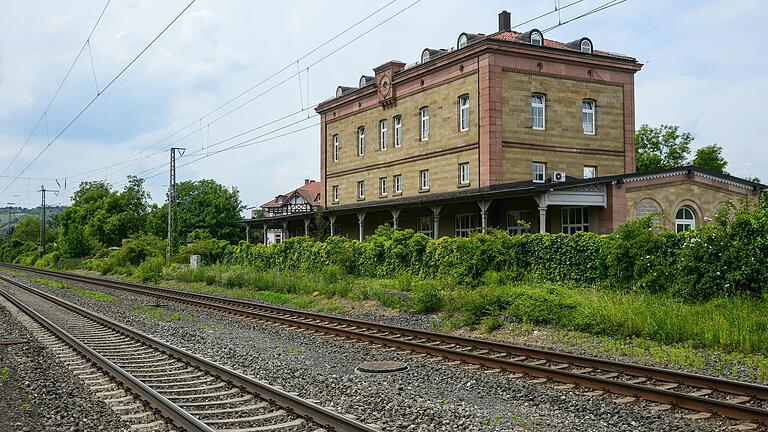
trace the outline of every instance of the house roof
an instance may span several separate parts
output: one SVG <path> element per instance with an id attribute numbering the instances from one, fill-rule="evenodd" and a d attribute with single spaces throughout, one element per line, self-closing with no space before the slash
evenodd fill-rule
<path id="1" fill-rule="evenodd" d="M 313 205 L 320 205 L 321 201 L 320 196 L 323 190 L 322 183 L 314 180 L 305 180 L 305 184 L 285 194 L 276 195 L 276 197 L 260 206 L 262 208 L 278 208 L 282 206 L 290 200 L 297 194 L 304 198 L 309 203 Z"/>
<path id="2" fill-rule="evenodd" d="M 550 48 L 580 53 L 586 55 L 591 55 L 600 56 L 623 60 L 637 62 L 635 58 L 630 56 L 594 49 L 591 54 L 581 52 L 578 45 L 571 42 L 567 43 L 545 38 L 543 43 L 545 48 Z M 529 36 L 531 31 L 523 33 L 512 31 L 500 31 L 487 36 L 486 39 L 500 40 L 505 42 L 533 46 L 530 42 Z M 573 42 L 579 42 L 585 38 L 580 38 Z"/>

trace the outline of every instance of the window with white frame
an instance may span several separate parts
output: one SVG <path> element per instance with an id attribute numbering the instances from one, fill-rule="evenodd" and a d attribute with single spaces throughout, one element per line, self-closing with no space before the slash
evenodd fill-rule
<path id="1" fill-rule="evenodd" d="M 597 167 L 595 166 L 584 166 L 583 169 L 583 177 L 586 179 L 593 178 L 597 177 Z"/>
<path id="2" fill-rule="evenodd" d="M 379 179 L 379 192 L 380 196 L 387 196 L 388 192 L 388 182 L 386 177 L 383 177 Z"/>
<path id="3" fill-rule="evenodd" d="M 424 141 L 428 140 L 429 136 L 429 107 L 424 107 L 420 110 L 421 126 L 421 140 Z"/>
<path id="4" fill-rule="evenodd" d="M 338 185 L 334 185 L 333 187 L 332 185 L 332 201 L 334 202 L 338 202 L 339 200 L 339 187 Z"/>
<path id="5" fill-rule="evenodd" d="M 459 163 L 459 184 L 464 185 L 470 184 L 470 180 L 469 163 L 467 162 L 463 163 Z"/>
<path id="6" fill-rule="evenodd" d="M 540 183 L 544 183 L 546 176 L 546 164 L 541 162 L 533 162 L 532 167 L 532 178 L 533 182 Z"/>
<path id="7" fill-rule="evenodd" d="M 530 211 L 526 210 L 515 210 L 507 212 L 507 230 L 510 235 L 520 235 L 524 233 L 528 233 L 531 222 Z"/>
<path id="8" fill-rule="evenodd" d="M 429 170 L 424 170 L 420 171 L 420 189 L 423 190 L 429 190 L 430 185 L 429 184 Z"/>
<path id="9" fill-rule="evenodd" d="M 426 63 L 430 58 L 430 54 L 428 50 L 426 48 L 422 53 L 421 59 L 421 63 Z"/>
<path id="10" fill-rule="evenodd" d="M 380 142 L 380 150 L 384 151 L 385 150 L 387 149 L 388 129 L 386 120 L 382 120 L 379 122 Z"/>
<path id="11" fill-rule="evenodd" d="M 532 128 L 535 129 L 541 130 L 545 129 L 545 95 L 533 94 L 531 97 L 531 114 Z"/>
<path id="12" fill-rule="evenodd" d="M 470 114 L 469 95 L 464 95 L 459 98 L 458 102 L 459 120 L 459 127 L 460 131 L 468 131 L 470 122 Z"/>
<path id="13" fill-rule="evenodd" d="M 394 193 L 397 194 L 401 194 L 402 192 L 402 175 L 396 175 L 393 177 L 394 187 Z"/>
<path id="14" fill-rule="evenodd" d="M 468 43 L 468 39 L 466 35 L 465 34 L 461 34 L 459 38 L 457 44 L 457 48 L 460 49 L 466 47 Z"/>
<path id="15" fill-rule="evenodd" d="M 541 46 L 543 45 L 543 38 L 541 33 L 537 31 L 533 31 L 530 35 L 530 42 L 532 45 Z"/>
<path id="16" fill-rule="evenodd" d="M 394 146 L 399 148 L 402 144 L 402 119 L 400 115 L 393 117 L 394 131 Z"/>
<path id="17" fill-rule="evenodd" d="M 433 237 L 433 218 L 430 216 L 423 217 L 417 217 L 416 224 L 416 229 L 418 233 L 424 234 L 431 238 Z"/>
<path id="18" fill-rule="evenodd" d="M 358 199 L 364 199 L 365 197 L 365 181 L 358 181 L 357 185 L 358 191 Z"/>
<path id="19" fill-rule="evenodd" d="M 455 216 L 455 237 L 469 237 L 474 229 L 474 214 L 460 214 Z"/>
<path id="20" fill-rule="evenodd" d="M 589 40 L 585 39 L 581 41 L 580 48 L 581 52 L 586 53 L 592 53 L 592 44 Z"/>
<path id="21" fill-rule="evenodd" d="M 333 161 L 338 163 L 340 155 L 340 150 L 339 135 L 337 135 L 339 134 L 333 135 Z"/>
<path id="22" fill-rule="evenodd" d="M 690 230 L 695 228 L 696 222 L 693 210 L 687 206 L 682 206 L 676 213 L 676 232 L 678 233 Z"/>
<path id="23" fill-rule="evenodd" d="M 365 153 L 365 129 L 364 127 L 360 127 L 359 129 L 358 127 L 358 155 L 362 157 Z"/>
<path id="24" fill-rule="evenodd" d="M 593 135 L 595 134 L 595 102 L 592 100 L 582 100 L 582 116 L 583 132 L 584 134 Z"/>
<path id="25" fill-rule="evenodd" d="M 562 233 L 569 234 L 573 234 L 577 232 L 589 232 L 589 207 L 570 207 L 562 209 Z"/>

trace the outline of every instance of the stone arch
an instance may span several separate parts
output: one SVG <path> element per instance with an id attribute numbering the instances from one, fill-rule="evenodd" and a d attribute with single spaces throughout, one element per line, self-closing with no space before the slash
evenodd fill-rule
<path id="1" fill-rule="evenodd" d="M 649 214 L 654 214 L 652 220 L 655 225 L 662 225 L 666 213 L 663 207 L 656 199 L 649 197 L 644 197 L 635 203 L 632 209 L 632 219 L 638 219 Z"/>

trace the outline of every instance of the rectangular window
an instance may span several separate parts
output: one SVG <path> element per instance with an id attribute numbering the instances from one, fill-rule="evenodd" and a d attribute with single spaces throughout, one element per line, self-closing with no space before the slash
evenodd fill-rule
<path id="1" fill-rule="evenodd" d="M 597 177 L 597 167 L 595 166 L 584 166 L 583 169 L 583 175 L 585 179 L 593 178 Z"/>
<path id="2" fill-rule="evenodd" d="M 545 129 L 545 95 L 537 95 L 535 94 L 531 96 L 531 112 L 532 128 L 541 130 Z"/>
<path id="3" fill-rule="evenodd" d="M 358 155 L 362 157 L 365 153 L 365 129 L 364 127 L 360 127 L 359 129 L 358 127 Z"/>
<path id="4" fill-rule="evenodd" d="M 433 218 L 429 216 L 423 217 L 417 217 L 417 232 L 424 234 L 433 239 Z"/>
<path id="5" fill-rule="evenodd" d="M 589 208 L 585 207 L 574 207 L 570 208 L 562 208 L 562 233 L 571 234 L 578 232 L 589 232 Z"/>
<path id="6" fill-rule="evenodd" d="M 421 140 L 424 141 L 428 140 L 429 136 L 429 107 L 425 107 L 420 110 L 421 116 Z"/>
<path id="7" fill-rule="evenodd" d="M 595 102 L 590 100 L 584 100 L 582 103 L 582 114 L 583 132 L 584 134 L 593 135 L 595 134 Z"/>
<path id="8" fill-rule="evenodd" d="M 459 184 L 464 185 L 466 185 L 470 183 L 469 167 L 469 163 L 463 163 L 459 164 Z"/>
<path id="9" fill-rule="evenodd" d="M 469 237 L 474 229 L 474 214 L 461 214 L 455 216 L 455 237 Z"/>
<path id="10" fill-rule="evenodd" d="M 394 128 L 394 146 L 399 148 L 402 144 L 402 120 L 401 116 L 397 116 L 393 118 Z"/>
<path id="11" fill-rule="evenodd" d="M 379 179 L 379 190 L 380 196 L 387 196 L 388 192 L 388 184 L 387 180 L 389 180 L 385 177 Z"/>
<path id="12" fill-rule="evenodd" d="M 358 199 L 364 199 L 365 197 L 365 181 L 359 181 L 357 185 L 358 185 Z"/>
<path id="13" fill-rule="evenodd" d="M 379 122 L 380 136 L 380 150 L 384 151 L 385 150 L 387 149 L 388 129 L 386 120 L 382 120 Z"/>
<path id="14" fill-rule="evenodd" d="M 469 95 L 464 95 L 459 98 L 459 127 L 460 131 L 468 131 L 469 129 L 470 114 L 469 101 Z"/>
<path id="15" fill-rule="evenodd" d="M 338 202 L 339 200 L 339 187 L 338 185 L 334 185 L 333 187 L 332 185 L 332 201 L 334 202 Z"/>
<path id="16" fill-rule="evenodd" d="M 338 163 L 340 154 L 339 142 L 339 138 L 338 134 L 334 135 L 333 136 L 333 161 Z"/>
<path id="17" fill-rule="evenodd" d="M 507 211 L 507 230 L 510 235 L 518 235 L 529 232 L 529 228 L 531 224 L 530 212 L 526 210 Z"/>
<path id="18" fill-rule="evenodd" d="M 394 183 L 394 193 L 397 194 L 401 194 L 402 192 L 402 175 L 396 175 L 393 177 Z"/>
<path id="19" fill-rule="evenodd" d="M 420 171 L 420 189 L 423 190 L 429 190 L 429 170 L 424 170 Z"/>
<path id="20" fill-rule="evenodd" d="M 532 167 L 532 178 L 533 182 L 538 183 L 544 183 L 546 176 L 546 164 L 538 162 L 533 162 Z"/>

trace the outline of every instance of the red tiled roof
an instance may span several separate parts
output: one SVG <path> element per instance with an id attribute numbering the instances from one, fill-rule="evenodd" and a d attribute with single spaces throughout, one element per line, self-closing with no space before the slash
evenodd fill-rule
<path id="1" fill-rule="evenodd" d="M 320 201 L 319 197 L 322 191 L 322 183 L 317 181 L 311 181 L 302 185 L 302 186 L 287 193 L 276 197 L 260 206 L 262 208 L 277 208 L 282 206 L 292 198 L 294 194 L 298 194 L 303 197 L 306 201 L 312 205 L 319 205 Z M 278 200 L 282 197 L 282 201 Z"/>
<path id="2" fill-rule="evenodd" d="M 488 35 L 487 38 L 526 45 L 532 45 L 530 42 L 519 37 L 521 33 L 513 31 L 501 31 Z M 562 42 L 549 39 L 544 39 L 544 47 L 559 49 L 574 52 L 580 52 L 580 50 L 568 46 Z M 603 51 L 593 49 L 592 55 L 595 55 L 630 61 L 636 61 L 634 57 Z"/>

